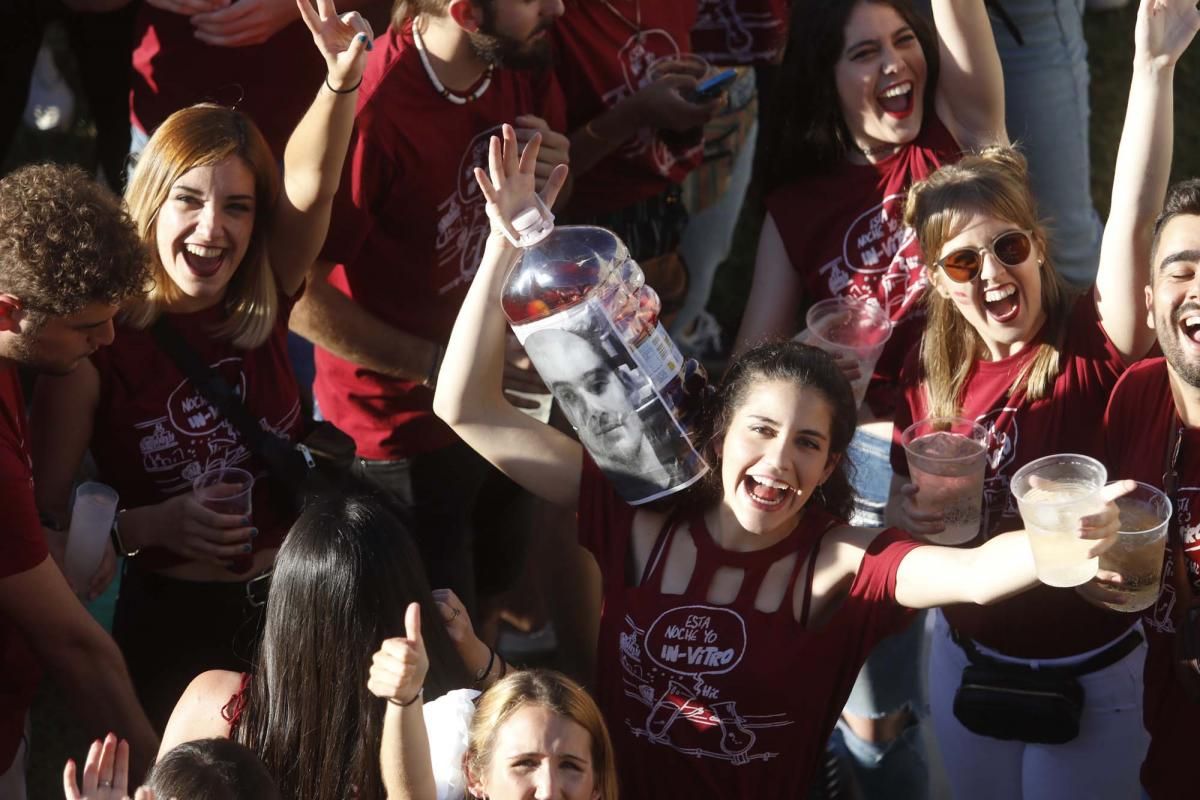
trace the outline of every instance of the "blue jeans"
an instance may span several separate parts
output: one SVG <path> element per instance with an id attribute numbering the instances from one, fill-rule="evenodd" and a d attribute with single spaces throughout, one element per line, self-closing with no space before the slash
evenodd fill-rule
<path id="1" fill-rule="evenodd" d="M 1052 255 L 1059 274 L 1081 287 L 1095 282 L 1102 228 L 1090 194 L 1088 66 L 1082 19 L 1084 0 L 1001 0 L 1003 5 L 1025 42 L 1019 45 L 1006 25 L 992 14 L 992 25 L 1004 72 L 1007 128 L 1011 140 L 1020 145 L 1029 162 L 1030 179 L 1042 218 L 1049 222 Z"/>

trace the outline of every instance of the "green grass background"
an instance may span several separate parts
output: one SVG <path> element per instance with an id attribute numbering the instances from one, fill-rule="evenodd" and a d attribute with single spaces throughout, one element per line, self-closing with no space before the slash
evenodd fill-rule
<path id="1" fill-rule="evenodd" d="M 1136 2 L 1122 10 L 1087 15 L 1085 22 L 1091 71 L 1091 145 L 1093 198 L 1102 216 L 1107 212 L 1114 163 L 1129 82 Z M 73 723 L 70 711 L 59 692 L 48 681 L 43 687 L 34 711 L 33 754 L 29 796 L 36 799 L 61 797 L 61 769 L 68 755 L 82 760 L 88 744 Z M 747 207 L 739 226 L 732 253 L 718 274 L 710 306 L 729 337 L 736 332 L 749 286 L 762 211 Z M 1173 179 L 1200 175 L 1200 108 L 1200 51 L 1186 54 L 1176 75 L 1176 130 Z M 22 163 L 44 160 L 71 161 L 94 168 L 93 142 L 95 131 L 83 106 L 69 131 L 45 134 L 22 129 L 0 168 L 4 172 Z M 61 34 L 52 28 L 48 35 L 69 81 L 78 78 Z M 93 605 L 93 612 L 103 619 L 111 613 L 112 594 Z"/>

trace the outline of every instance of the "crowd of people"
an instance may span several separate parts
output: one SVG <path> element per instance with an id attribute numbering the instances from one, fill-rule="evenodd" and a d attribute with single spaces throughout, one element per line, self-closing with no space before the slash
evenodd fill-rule
<path id="1" fill-rule="evenodd" d="M 1200 482 L 1200 244 L 1200 177 L 1170 186 L 1175 68 L 1200 28 L 1195 0 L 1139 0 L 1127 110 L 1103 233 L 1088 195 L 1086 72 L 1079 78 L 1081 3 L 966 0 L 563 0 L 61 0 L 75 17 L 125 21 L 130 82 L 128 170 L 104 169 L 111 190 L 76 167 L 27 164 L 0 179 L 0 577 L 0 799 L 25 800 L 30 752 L 40 744 L 29 710 L 45 673 L 95 743 L 62 771 L 67 800 L 254 798 L 427 800 L 655 797 L 926 798 L 938 781 L 959 798 L 1188 798 L 1197 794 L 1186 763 L 1200 696 L 1200 563 L 1189 503 Z M 543 221 L 608 228 L 624 243 L 622 270 L 651 286 L 649 315 L 715 374 L 705 389 L 688 365 L 689 429 L 656 400 L 665 383 L 614 327 L 576 323 L 515 335 L 504 298 L 532 208 Z M 1097 458 L 1112 480 L 1071 531 L 1092 559 L 1122 538 L 1117 500 L 1140 483 L 1163 490 L 1173 507 L 1158 601 L 1137 614 L 1113 609 L 1132 576 L 1106 568 L 1079 591 L 1041 583 L 1011 485 L 1022 466 L 1062 452 Z M 935 543 L 951 520 L 920 497 L 900 436 L 914 422 L 965 417 L 987 432 L 980 533 L 962 546 Z M 803 312 L 834 297 L 881 309 L 893 328 L 860 404 L 850 384 L 865 378 L 856 362 L 818 349 Z M 743 206 L 765 207 L 746 312 L 726 354 L 705 302 Z M 547 613 L 567 673 L 529 664 L 499 636 L 503 589 L 531 578 L 553 588 Z M 83 580 L 67 566 L 81 481 L 106 483 L 119 496 L 108 543 Z M 962 694 L 982 664 L 1007 704 L 1004 727 L 969 713 Z M 111 634 L 84 606 L 118 582 Z"/>

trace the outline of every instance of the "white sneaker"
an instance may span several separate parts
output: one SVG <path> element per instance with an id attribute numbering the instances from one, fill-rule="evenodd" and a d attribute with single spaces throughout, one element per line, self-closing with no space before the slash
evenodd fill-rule
<path id="1" fill-rule="evenodd" d="M 23 119 L 26 125 L 39 131 L 68 130 L 73 122 L 75 107 L 75 96 L 56 66 L 53 55 L 44 43 L 39 50 L 30 83 L 29 98 L 24 112 Z"/>

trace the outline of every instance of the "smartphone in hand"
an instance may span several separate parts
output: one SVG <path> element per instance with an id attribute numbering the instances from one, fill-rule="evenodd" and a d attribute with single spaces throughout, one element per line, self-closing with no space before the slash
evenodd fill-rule
<path id="1" fill-rule="evenodd" d="M 716 99 L 720 94 L 726 90 L 735 79 L 737 74 L 734 69 L 726 69 L 700 82 L 693 91 L 685 98 L 690 102 L 698 104 L 704 104 Z"/>

